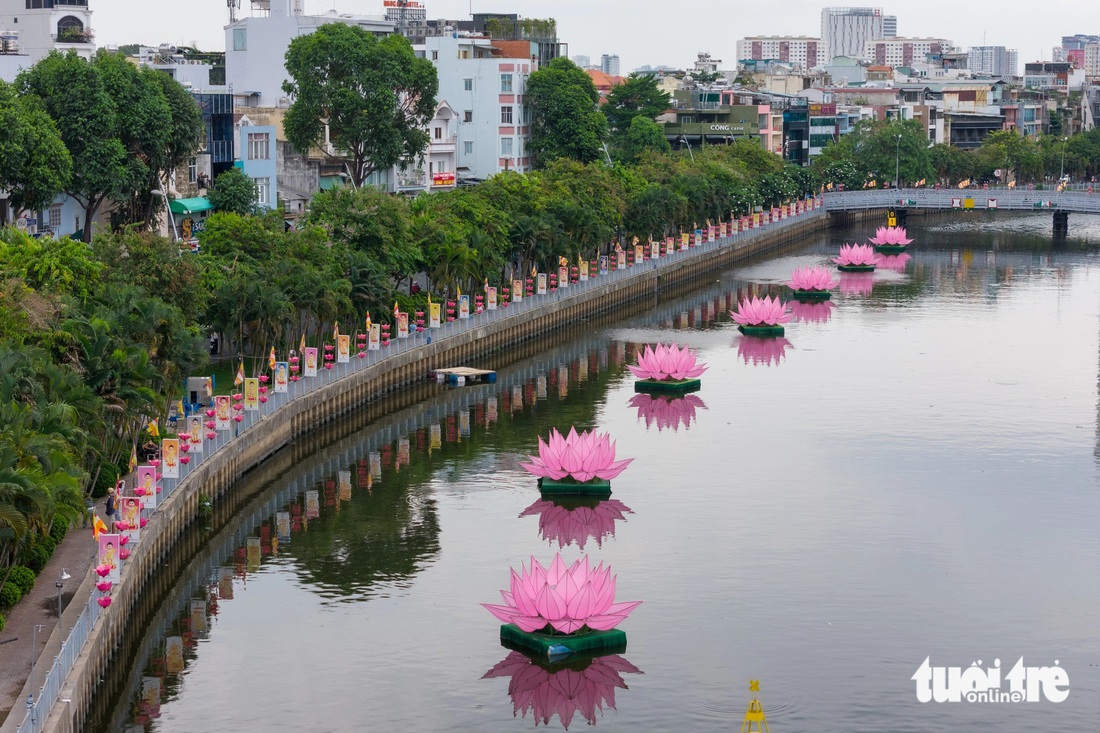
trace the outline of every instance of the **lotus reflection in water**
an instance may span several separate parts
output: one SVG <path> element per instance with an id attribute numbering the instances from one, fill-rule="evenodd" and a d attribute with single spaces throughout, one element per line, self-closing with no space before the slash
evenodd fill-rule
<path id="1" fill-rule="evenodd" d="M 876 259 L 876 267 L 900 272 L 904 272 L 907 264 L 913 257 L 907 253 L 892 255 L 878 255 Z"/>
<path id="2" fill-rule="evenodd" d="M 525 509 L 519 516 L 538 516 L 540 537 L 550 542 L 555 542 L 562 548 L 575 543 L 581 551 L 589 539 L 594 539 L 601 548 L 605 537 L 614 537 L 616 521 L 625 521 L 625 515 L 632 513 L 631 509 L 618 500 L 597 500 L 549 501 L 540 499 Z"/>
<path id="3" fill-rule="evenodd" d="M 576 432 L 575 428 L 571 428 L 567 436 L 563 437 L 556 429 L 552 429 L 547 442 L 538 437 L 539 456 L 529 456 L 530 462 L 519 464 L 532 475 L 557 481 L 568 477 L 581 483 L 599 479 L 609 481 L 616 478 L 634 459 L 615 460 L 615 445 L 606 434 L 599 435 L 593 431 Z"/>
<path id="4" fill-rule="evenodd" d="M 660 431 L 669 428 L 676 432 L 681 425 L 687 430 L 696 418 L 696 410 L 706 409 L 706 405 L 698 396 L 691 394 L 678 397 L 666 395 L 635 394 L 628 404 L 637 409 L 638 419 L 644 419 L 647 429 L 654 426 Z"/>
<path id="5" fill-rule="evenodd" d="M 577 713 L 590 725 L 595 725 L 598 717 L 606 709 L 616 709 L 615 695 L 616 689 L 628 689 L 623 674 L 643 674 L 640 670 L 619 655 L 601 656 L 581 665 L 574 663 L 563 666 L 544 665 L 517 651 L 511 651 L 508 656 L 483 675 L 483 679 L 509 677 L 508 693 L 514 704 L 514 715 L 526 716 L 530 711 L 536 724 L 549 725 L 555 714 L 566 731 Z"/>
<path id="6" fill-rule="evenodd" d="M 654 349 L 647 344 L 644 350 L 637 353 L 638 364 L 626 367 L 638 378 L 662 381 L 669 380 L 678 381 L 698 378 L 706 371 L 707 365 L 697 362 L 697 354 L 686 347 L 681 348 L 674 344 L 666 345 L 658 343 Z"/>
<path id="7" fill-rule="evenodd" d="M 768 365 L 777 364 L 783 359 L 786 349 L 792 346 L 791 342 L 783 337 L 773 338 L 746 336 L 739 336 L 735 341 L 739 356 L 743 359 L 746 364 L 759 365 Z"/>
<path id="8" fill-rule="evenodd" d="M 807 323 L 823 323 L 828 321 L 831 317 L 832 311 L 837 307 L 832 301 L 812 302 L 799 302 L 795 301 L 790 304 L 793 317 L 796 322 Z"/>
<path id="9" fill-rule="evenodd" d="M 874 285 L 874 275 L 871 273 L 844 273 L 840 279 L 839 293 L 846 295 L 871 295 Z"/>

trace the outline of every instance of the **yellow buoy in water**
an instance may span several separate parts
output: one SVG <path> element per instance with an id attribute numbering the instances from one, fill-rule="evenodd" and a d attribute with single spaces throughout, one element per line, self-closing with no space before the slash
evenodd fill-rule
<path id="1" fill-rule="evenodd" d="M 754 729 L 757 733 L 770 733 L 761 702 L 757 698 L 756 693 L 759 692 L 760 684 L 758 680 L 750 680 L 749 689 L 753 694 L 740 729 L 741 733 L 753 733 Z M 756 723 L 756 729 L 753 728 L 753 723 Z"/>

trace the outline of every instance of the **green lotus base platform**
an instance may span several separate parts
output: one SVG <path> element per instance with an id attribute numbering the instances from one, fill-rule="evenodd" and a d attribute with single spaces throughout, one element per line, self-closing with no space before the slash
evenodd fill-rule
<path id="1" fill-rule="evenodd" d="M 560 481 L 542 477 L 538 481 L 539 488 L 544 498 L 551 498 L 561 496 L 588 496 L 605 498 L 611 495 L 611 488 L 610 481 L 601 479 L 595 479 L 591 481 L 582 483 L 565 479 Z"/>
<path id="2" fill-rule="evenodd" d="M 501 625 L 500 639 L 504 646 L 531 652 L 545 657 L 549 654 L 552 646 L 565 647 L 573 653 L 618 653 L 626 650 L 626 633 L 617 629 L 605 631 L 591 631 L 568 635 L 558 635 L 525 632 L 513 624 Z"/>
<path id="3" fill-rule="evenodd" d="M 776 337 L 784 336 L 785 330 L 782 325 L 739 325 L 738 330 L 743 334 L 749 336 Z"/>
<path id="4" fill-rule="evenodd" d="M 701 379 L 695 379 L 675 380 L 660 380 L 644 379 L 635 381 L 635 392 L 654 394 L 670 394 L 681 395 L 701 390 Z"/>
<path id="5" fill-rule="evenodd" d="M 822 302 L 830 299 L 831 295 L 831 291 L 809 290 L 794 290 L 792 293 L 792 298 L 800 302 Z"/>
<path id="6" fill-rule="evenodd" d="M 907 248 L 905 245 L 874 245 L 874 249 L 877 253 L 886 254 L 900 254 L 906 252 Z"/>
<path id="7" fill-rule="evenodd" d="M 843 272 L 873 272 L 875 269 L 875 265 L 837 265 L 837 269 Z"/>

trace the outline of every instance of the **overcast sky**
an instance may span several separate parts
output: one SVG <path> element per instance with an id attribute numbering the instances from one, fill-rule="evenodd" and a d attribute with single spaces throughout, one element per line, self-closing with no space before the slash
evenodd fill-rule
<path id="1" fill-rule="evenodd" d="M 587 55 L 597 62 L 602 53 L 619 54 L 623 74 L 641 65 L 689 67 L 700 50 L 724 61 L 723 68 L 734 68 L 736 39 L 749 35 L 819 35 L 822 3 L 805 0 L 788 0 L 780 4 L 700 0 L 684 3 L 644 0 L 425 0 L 429 18 L 466 19 L 472 7 L 474 12 L 515 12 L 524 17 L 556 17 L 561 41 L 568 43 L 570 56 Z M 919 3 L 882 4 L 885 14 L 898 16 L 898 35 L 945 37 L 963 48 L 984 43 L 1019 49 L 1019 63 L 1051 58 L 1051 48 L 1060 44 L 1061 35 L 1100 33 L 1100 15 L 1095 0 L 1049 0 L 1025 3 L 1021 0 L 925 0 Z M 146 43 L 195 44 L 207 50 L 224 50 L 224 25 L 229 21 L 225 0 L 90 0 L 98 44 Z M 334 8 L 342 13 L 382 14 L 382 0 L 305 0 L 305 12 L 315 15 Z M 249 0 L 242 0 L 242 13 L 248 14 Z"/>

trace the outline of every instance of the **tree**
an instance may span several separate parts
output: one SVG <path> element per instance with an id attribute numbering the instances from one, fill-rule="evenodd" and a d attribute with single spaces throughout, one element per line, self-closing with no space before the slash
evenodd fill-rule
<path id="1" fill-rule="evenodd" d="M 429 142 L 426 126 L 435 115 L 438 81 L 435 69 L 430 61 L 415 56 L 407 40 L 398 34 L 380 40 L 359 26 L 334 23 L 321 26 L 313 33 L 295 38 L 286 53 L 286 67 L 290 78 L 282 88 L 295 99 L 284 118 L 284 128 L 288 140 L 301 151 L 324 141 L 326 125 L 329 140 L 340 151 L 350 157 L 352 181 L 359 188 L 372 172 L 421 157 Z"/>
<path id="2" fill-rule="evenodd" d="M 213 208 L 219 211 L 235 213 L 243 216 L 257 212 L 255 183 L 239 169 L 235 167 L 229 169 L 218 175 L 208 197 Z"/>
<path id="3" fill-rule="evenodd" d="M 7 189 L 17 217 L 22 210 L 37 211 L 46 208 L 68 183 L 72 172 L 72 160 L 52 119 L 29 98 L 18 95 L 14 86 L 0 80 L 0 129 L 5 130 L 0 142 L 0 189 Z"/>
<path id="4" fill-rule="evenodd" d="M 635 119 L 641 117 L 652 122 L 669 108 L 671 96 L 657 87 L 657 76 L 649 74 L 641 75 L 635 72 L 609 91 L 601 110 L 607 119 L 612 140 L 619 142 L 628 134 Z"/>
<path id="5" fill-rule="evenodd" d="M 585 163 L 593 162 L 603 155 L 602 144 L 607 134 L 608 119 L 598 110 L 599 95 L 589 75 L 565 57 L 559 57 L 532 74 L 527 81 L 527 96 L 531 111 L 531 135 L 529 150 L 537 167 L 544 167 L 557 158 L 569 158 Z"/>
<path id="6" fill-rule="evenodd" d="M 896 177 L 901 183 L 931 179 L 935 174 L 925 133 L 921 124 L 916 120 L 866 121 L 859 123 L 854 131 L 827 146 L 814 165 L 821 179 L 827 183 L 843 183 L 835 178 L 842 170 L 848 178 L 868 177 L 881 183 L 893 183 Z M 852 171 L 843 163 L 851 163 L 855 170 L 855 176 L 851 175 Z"/>
<path id="7" fill-rule="evenodd" d="M 654 121 L 643 116 L 637 116 L 630 122 L 630 127 L 616 148 L 616 155 L 622 161 L 628 164 L 633 164 L 640 158 L 645 151 L 669 152 L 671 147 L 664 134 L 663 128 Z"/>

